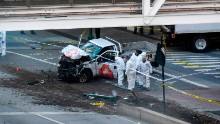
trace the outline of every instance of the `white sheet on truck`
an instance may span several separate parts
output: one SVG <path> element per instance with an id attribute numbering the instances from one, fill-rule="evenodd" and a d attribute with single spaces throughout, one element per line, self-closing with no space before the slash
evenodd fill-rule
<path id="1" fill-rule="evenodd" d="M 62 53 L 67 57 L 71 58 L 72 59 L 79 59 L 83 56 L 88 56 L 89 54 L 77 47 L 72 45 L 68 45 L 68 46 L 62 49 Z"/>

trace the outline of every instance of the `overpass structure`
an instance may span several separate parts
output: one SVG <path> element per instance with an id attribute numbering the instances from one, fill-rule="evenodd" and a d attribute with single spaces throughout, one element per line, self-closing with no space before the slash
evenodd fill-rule
<path id="1" fill-rule="evenodd" d="M 220 23 L 220 0 L 152 0 L 0 0 L 0 29 L 3 33 L 0 33 L 0 40 L 2 40 L 1 44 L 5 43 L 4 39 L 5 35 L 5 31 L 35 30 L 62 29 L 90 28 L 117 27 L 140 26 L 166 25 L 185 24 Z"/>
<path id="2" fill-rule="evenodd" d="M 211 23 L 220 23 L 220 0 L 186 0 L 183 2 L 177 2 L 180 1 L 184 1 L 184 0 L 116 0 L 0 0 L 0 30 L 8 31 L 25 30 L 35 30 L 58 29 L 90 28 L 115 27 L 140 26 L 155 25 L 163 25 L 186 24 Z"/>

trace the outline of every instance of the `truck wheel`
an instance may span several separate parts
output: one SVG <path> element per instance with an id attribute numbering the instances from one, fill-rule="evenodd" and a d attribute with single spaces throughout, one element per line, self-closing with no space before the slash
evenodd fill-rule
<path id="1" fill-rule="evenodd" d="M 192 42 L 191 47 L 194 52 L 205 52 L 208 48 L 208 40 L 205 36 L 199 35 L 201 36 L 196 36 L 194 37 Z"/>
<path id="2" fill-rule="evenodd" d="M 79 82 L 82 83 L 88 82 L 91 78 L 91 74 L 85 70 L 83 70 L 78 77 Z"/>

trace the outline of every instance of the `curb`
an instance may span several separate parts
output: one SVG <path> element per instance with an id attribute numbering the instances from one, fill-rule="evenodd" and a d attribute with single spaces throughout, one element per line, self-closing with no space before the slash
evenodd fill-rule
<path id="1" fill-rule="evenodd" d="M 148 122 L 151 124 L 190 124 L 187 122 L 185 122 L 169 116 L 156 112 L 142 107 L 135 107 L 124 104 L 120 102 L 118 102 L 117 113 L 130 117 L 136 118 L 137 119 Z"/>

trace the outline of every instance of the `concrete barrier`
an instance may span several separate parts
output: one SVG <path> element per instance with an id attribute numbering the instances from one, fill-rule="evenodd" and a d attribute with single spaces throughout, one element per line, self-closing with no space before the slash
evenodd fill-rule
<path id="1" fill-rule="evenodd" d="M 188 123 L 177 119 L 160 113 L 147 109 L 146 109 L 142 107 L 135 107 L 124 104 L 119 102 L 118 104 L 119 104 L 117 108 L 117 113 L 127 116 L 135 118 L 140 120 L 145 121 L 151 124 L 190 124 Z"/>

